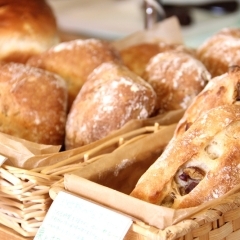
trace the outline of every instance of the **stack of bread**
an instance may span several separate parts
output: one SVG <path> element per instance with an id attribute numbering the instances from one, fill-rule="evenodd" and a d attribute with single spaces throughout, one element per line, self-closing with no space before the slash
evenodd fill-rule
<path id="1" fill-rule="evenodd" d="M 178 124 L 175 134 L 164 152 L 139 180 L 131 195 L 150 202 L 177 208 L 194 206 L 210 199 L 220 196 L 240 182 L 238 171 L 240 165 L 239 158 L 238 134 L 240 111 L 238 103 L 240 71 L 236 66 L 228 71 L 229 67 L 240 64 L 239 46 L 240 42 L 240 29 L 224 29 L 209 39 L 196 49 L 192 49 L 180 44 L 171 44 L 161 41 L 137 44 L 118 51 L 111 43 L 96 38 L 78 39 L 60 42 L 55 16 L 52 10 L 45 1 L 2 0 L 0 8 L 0 28 L 2 33 L 0 40 L 0 131 L 15 136 L 38 143 L 58 145 L 63 145 L 66 150 L 89 144 L 105 137 L 122 127 L 132 119 L 145 119 L 174 110 L 182 109 L 186 112 Z"/>
<path id="2" fill-rule="evenodd" d="M 33 1 L 21 0 L 17 1 L 11 0 L 2 0 L 0 7 L 0 30 L 1 30 L 0 43 L 0 131 L 12 135 L 31 141 L 40 143 L 57 145 L 61 144 L 65 134 L 66 111 L 67 107 L 67 89 L 65 81 L 59 76 L 41 69 L 32 67 L 26 65 L 27 60 L 31 57 L 41 53 L 53 46 L 59 43 L 60 40 L 55 17 L 53 11 L 45 1 Z"/>
<path id="3" fill-rule="evenodd" d="M 1 56 L 0 107 L 1 117 L 0 131 L 9 134 L 28 140 L 44 144 L 64 145 L 65 149 L 70 149 L 86 145 L 105 137 L 114 131 L 119 129 L 132 119 L 145 119 L 161 113 L 181 108 L 186 109 L 192 100 L 203 88 L 210 79 L 210 75 L 204 66 L 195 56 L 195 52 L 180 44 L 170 44 L 163 42 L 148 44 L 137 45 L 121 51 L 117 50 L 112 44 L 106 41 L 94 38 L 86 39 L 77 39 L 60 42 L 56 21 L 54 13 L 46 1 L 36 1 L 26 4 L 26 0 L 15 1 L 5 0 L 1 6 L 1 27 L 5 34 L 0 40 Z M 174 73 L 180 69 L 181 74 Z M 171 64 L 173 57 L 175 63 Z"/>
<path id="4" fill-rule="evenodd" d="M 239 143 L 240 117 L 239 92 L 240 76 L 240 57 L 239 53 L 240 41 L 240 30 L 236 28 L 224 28 L 212 36 L 196 49 L 196 56 L 204 65 L 212 77 L 202 90 L 191 102 L 177 126 L 173 137 L 170 141 L 162 154 L 139 179 L 130 195 L 148 202 L 177 209 L 184 208 L 194 207 L 211 200 L 221 197 L 240 183 L 240 147 Z"/>

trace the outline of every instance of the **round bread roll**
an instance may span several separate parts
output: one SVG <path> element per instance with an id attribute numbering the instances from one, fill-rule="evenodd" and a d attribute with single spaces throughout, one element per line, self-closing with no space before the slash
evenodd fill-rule
<path id="1" fill-rule="evenodd" d="M 36 0 L 32 1 L 26 0 L 1 0 L 0 9 L 0 60 L 8 62 L 18 62 L 25 63 L 30 56 L 40 53 L 46 50 L 50 47 L 58 43 L 59 39 L 55 17 L 53 12 L 49 5 L 43 0 Z"/>
<path id="2" fill-rule="evenodd" d="M 85 83 L 88 76 L 94 69 L 104 62 L 112 61 L 116 62 L 120 62 L 120 58 L 119 54 L 109 43 L 102 40 L 91 38 L 93 39 L 83 39 L 85 40 L 78 39 L 65 42 L 59 44 L 51 48 L 43 53 L 33 57 L 28 60 L 27 64 L 33 66 L 41 68 L 56 73 L 62 77 L 66 81 L 68 88 L 68 94 L 69 110 L 71 106 L 73 101 L 84 83 Z"/>
<path id="3" fill-rule="evenodd" d="M 103 138 L 115 130 L 119 129 L 131 119 L 143 119 L 147 118 L 152 114 L 155 107 L 156 99 L 156 95 L 151 85 L 124 66 L 112 63 L 103 63 L 91 73 L 77 96 L 67 117 L 65 143 L 66 149 L 69 149 L 85 145 Z"/>
<path id="4" fill-rule="evenodd" d="M 169 52 L 160 53 L 151 58 L 143 74 L 144 79 L 151 84 L 157 95 L 156 110 L 161 113 L 173 110 L 180 109 L 185 109 L 189 106 L 192 101 L 205 86 L 210 79 L 211 78 L 210 74 L 202 63 L 193 56 L 183 52 L 168 51 Z"/>
<path id="5" fill-rule="evenodd" d="M 59 145 L 64 143 L 65 126 L 66 120 L 67 96 L 67 89 L 65 81 L 55 74 L 19 63 L 1 63 L 0 67 L 0 132 L 4 133 L 37 143 L 55 145 Z"/>
<path id="6" fill-rule="evenodd" d="M 221 75 L 227 72 L 229 67 L 236 65 L 240 65 L 240 28 L 224 28 L 209 38 L 201 45 L 197 48 L 196 55 L 204 64 L 213 77 Z"/>
<path id="7" fill-rule="evenodd" d="M 123 63 L 131 70 L 137 74 L 137 75 L 142 76 L 142 75 L 147 64 L 152 57 L 157 54 L 161 52 L 170 51 L 168 50 L 182 51 L 190 53 L 194 55 L 195 54 L 194 50 L 186 48 L 185 46 L 178 44 L 170 44 L 163 42 L 159 42 L 157 43 L 142 43 L 130 46 L 120 51 L 120 53 Z"/>

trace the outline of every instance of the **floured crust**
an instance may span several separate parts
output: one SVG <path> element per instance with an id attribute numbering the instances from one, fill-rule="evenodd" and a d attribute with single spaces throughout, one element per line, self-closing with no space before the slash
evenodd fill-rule
<path id="1" fill-rule="evenodd" d="M 155 107 L 156 99 L 156 94 L 150 85 L 141 78 L 129 70 L 124 66 L 112 63 L 103 63 L 93 71 L 86 82 L 83 86 L 75 100 L 69 113 L 66 126 L 66 133 L 65 144 L 67 149 L 76 147 L 87 144 L 102 138 L 109 134 L 109 133 L 122 127 L 127 122 L 132 119 L 143 119 L 148 117 L 152 114 Z"/>
<path id="2" fill-rule="evenodd" d="M 124 49 L 120 51 L 120 54 L 124 64 L 132 71 L 136 73 L 138 75 L 142 77 L 142 75 L 144 71 L 147 64 L 152 57 L 161 52 L 169 51 L 173 50 L 175 51 L 186 52 L 195 55 L 195 52 L 191 49 L 179 44 L 170 44 L 163 42 L 160 42 L 156 43 L 143 43 L 134 45 Z"/>
<path id="3" fill-rule="evenodd" d="M 208 111 L 194 122 L 186 132 L 182 136 L 177 139 L 172 139 L 164 152 L 150 168 L 141 177 L 131 195 L 135 197 L 149 202 L 174 208 L 184 208 L 196 206 L 209 200 L 220 197 L 234 187 L 235 185 L 240 183 L 240 143 L 239 139 L 240 123 L 240 106 L 232 104 L 217 107 Z M 187 184 L 186 180 L 181 180 L 179 176 L 184 179 L 182 173 L 186 168 L 190 168 L 193 180 L 198 184 L 188 193 L 181 190 L 187 190 Z"/>
<path id="4" fill-rule="evenodd" d="M 28 60 L 27 64 L 32 66 L 41 68 L 55 73 L 61 76 L 66 82 L 68 86 L 69 100 L 69 109 L 82 86 L 85 82 L 89 74 L 97 67 L 102 63 L 111 61 L 116 62 L 120 62 L 120 57 L 118 52 L 107 42 L 92 38 L 90 39 L 78 39 L 60 43 L 53 47 L 43 53 L 33 57 Z"/>
<path id="5" fill-rule="evenodd" d="M 59 39 L 56 20 L 53 12 L 49 5 L 43 0 L 37 0 L 33 1 L 25 0 L 0 0 L 0 60 L 8 62 L 12 61 L 17 62 L 25 62 L 31 56 L 37 54 L 46 50 L 59 42 Z"/>
<path id="6" fill-rule="evenodd" d="M 0 64 L 0 131 L 7 134 L 31 141 L 44 144 L 60 145 L 64 143 L 67 101 L 67 89 L 64 80 L 58 76 L 44 70 L 31 67 L 18 63 Z"/>
<path id="7" fill-rule="evenodd" d="M 156 110 L 160 112 L 164 112 L 179 109 L 187 109 L 190 104 L 193 100 L 205 86 L 211 78 L 211 76 L 204 65 L 201 62 L 191 55 L 184 52 L 170 51 L 159 53 L 152 57 L 146 66 L 145 70 L 143 74 L 143 78 L 151 84 L 157 94 L 157 99 Z"/>
<path id="8" fill-rule="evenodd" d="M 175 132 L 174 137 L 178 137 L 179 136 L 188 129 L 191 124 L 202 114 L 206 111 L 210 109 L 221 105 L 228 104 L 233 104 L 240 99 L 240 93 L 239 89 L 240 83 L 240 66 L 235 66 L 231 68 L 227 71 L 229 72 L 211 79 L 204 89 L 203 89 L 193 101 L 185 112 L 183 117 L 179 122 Z"/>
<path id="9" fill-rule="evenodd" d="M 227 72 L 229 67 L 236 65 L 240 65 L 240 55 L 239 51 L 240 47 L 240 29 L 236 28 L 224 28 L 209 38 L 198 47 L 196 53 L 197 57 L 202 61 L 212 75 L 213 77 L 221 75 Z"/>

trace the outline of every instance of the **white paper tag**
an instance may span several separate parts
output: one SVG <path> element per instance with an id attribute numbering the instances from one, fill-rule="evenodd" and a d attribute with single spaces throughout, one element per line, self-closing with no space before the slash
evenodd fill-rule
<path id="1" fill-rule="evenodd" d="M 126 234 L 132 223 L 132 219 L 126 216 L 99 205 L 65 192 L 60 191 L 49 209 L 47 214 L 34 239 L 35 240 L 122 240 Z"/>

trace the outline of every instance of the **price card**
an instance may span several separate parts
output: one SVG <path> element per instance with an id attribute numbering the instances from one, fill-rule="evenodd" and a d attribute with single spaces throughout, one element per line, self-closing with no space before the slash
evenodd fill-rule
<path id="1" fill-rule="evenodd" d="M 60 191 L 48 211 L 45 218 L 34 239 L 35 240 L 122 240 L 126 234 L 132 223 L 132 219 L 131 218 L 114 211 L 66 192 Z"/>

